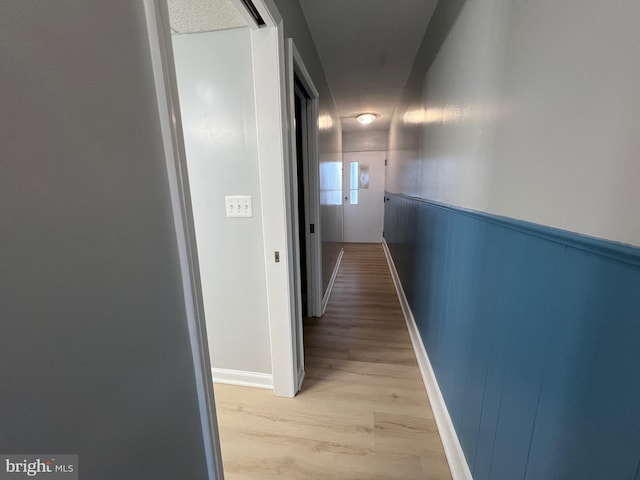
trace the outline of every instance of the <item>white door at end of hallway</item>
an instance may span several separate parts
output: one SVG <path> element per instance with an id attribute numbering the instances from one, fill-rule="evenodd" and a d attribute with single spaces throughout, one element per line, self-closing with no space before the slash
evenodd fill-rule
<path id="1" fill-rule="evenodd" d="M 367 152 L 350 152 L 344 154 L 344 172 L 343 176 L 344 204 L 344 241 L 354 243 L 381 243 L 382 239 L 384 215 L 384 199 L 385 165 L 386 151 L 369 151 Z"/>

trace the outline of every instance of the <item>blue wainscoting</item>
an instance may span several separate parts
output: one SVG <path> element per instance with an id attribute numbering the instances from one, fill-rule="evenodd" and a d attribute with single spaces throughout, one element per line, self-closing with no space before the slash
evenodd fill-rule
<path id="1" fill-rule="evenodd" d="M 640 480 L 640 249 L 523 222 L 431 203 L 423 200 L 387 193 L 384 234 L 428 353 L 448 409 L 475 480 L 553 480 Z"/>

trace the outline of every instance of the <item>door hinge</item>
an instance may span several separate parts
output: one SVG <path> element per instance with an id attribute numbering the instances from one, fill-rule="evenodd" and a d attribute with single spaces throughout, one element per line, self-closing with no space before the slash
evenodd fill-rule
<path id="1" fill-rule="evenodd" d="M 311 223 L 310 226 L 310 233 L 313 234 L 315 233 L 315 224 Z"/>
<path id="2" fill-rule="evenodd" d="M 386 167 L 388 165 L 388 161 L 389 160 L 385 159 L 384 164 Z"/>

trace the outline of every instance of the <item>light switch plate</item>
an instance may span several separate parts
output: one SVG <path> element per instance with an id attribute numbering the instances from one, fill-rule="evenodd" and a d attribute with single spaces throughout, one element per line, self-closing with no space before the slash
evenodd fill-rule
<path id="1" fill-rule="evenodd" d="M 226 217 L 240 217 L 242 218 L 253 217 L 252 201 L 252 197 L 247 195 L 229 195 L 225 196 L 226 212 Z"/>

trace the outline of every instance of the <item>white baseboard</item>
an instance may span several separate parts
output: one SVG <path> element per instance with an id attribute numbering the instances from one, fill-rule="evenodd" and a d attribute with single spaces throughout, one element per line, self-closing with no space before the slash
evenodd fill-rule
<path id="1" fill-rule="evenodd" d="M 268 389 L 273 389 L 273 376 L 270 374 L 234 370 L 230 369 L 212 368 L 212 375 L 214 383 L 218 383 L 252 387 Z"/>
<path id="2" fill-rule="evenodd" d="M 322 300 L 322 316 L 325 313 L 329 300 L 334 283 L 338 273 L 342 258 L 345 250 L 341 249 L 339 254 L 329 283 L 326 291 Z"/>
<path id="3" fill-rule="evenodd" d="M 430 402 L 451 472 L 453 480 L 472 480 L 472 476 L 443 397 L 434 372 L 411 310 L 404 292 L 386 241 L 383 240 L 383 247 L 390 268 L 394 283 L 408 329 L 421 374 Z"/>

